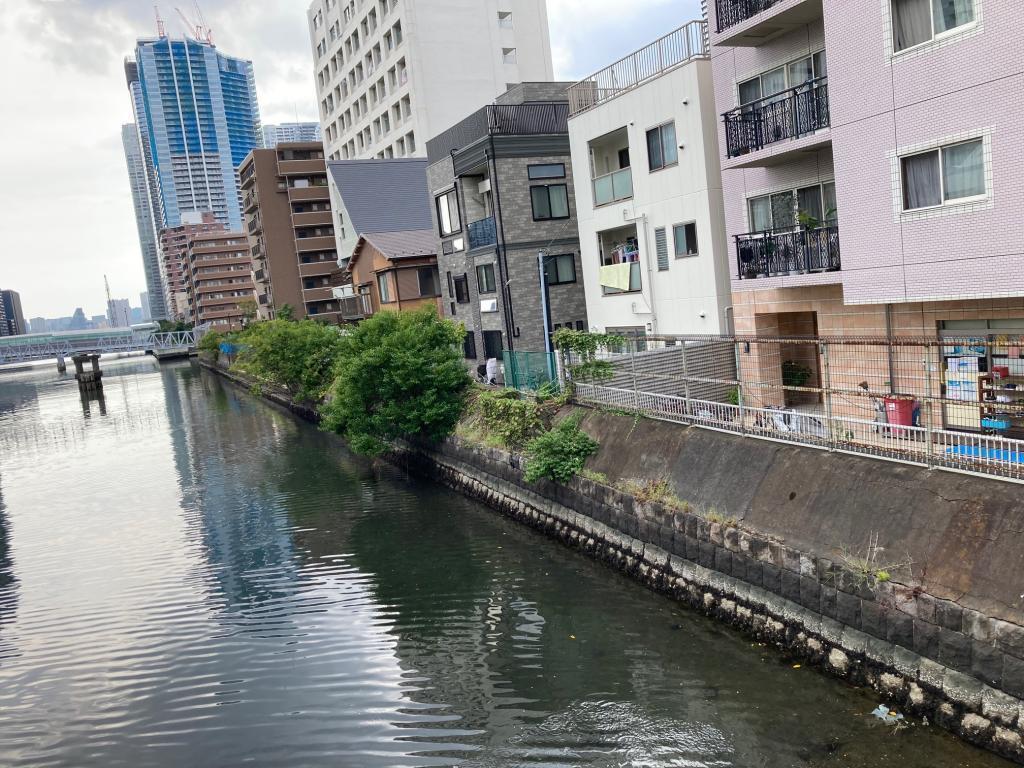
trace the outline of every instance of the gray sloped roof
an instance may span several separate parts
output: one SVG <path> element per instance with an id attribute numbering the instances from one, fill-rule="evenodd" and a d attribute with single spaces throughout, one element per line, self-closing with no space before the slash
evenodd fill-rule
<path id="1" fill-rule="evenodd" d="M 432 229 L 391 232 L 369 233 L 361 236 L 372 244 L 377 250 L 391 260 L 436 255 L 438 242 Z"/>
<path id="2" fill-rule="evenodd" d="M 359 235 L 380 232 L 400 232 L 433 229 L 430 207 L 430 197 L 427 184 L 427 158 L 410 158 L 405 159 L 388 159 L 329 161 L 328 167 L 353 227 Z"/>

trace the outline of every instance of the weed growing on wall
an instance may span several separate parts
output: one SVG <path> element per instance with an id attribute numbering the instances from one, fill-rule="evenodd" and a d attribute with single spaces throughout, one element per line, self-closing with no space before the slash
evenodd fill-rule
<path id="1" fill-rule="evenodd" d="M 586 459 L 595 453 L 600 445 L 580 429 L 582 414 L 575 414 L 565 419 L 553 428 L 530 441 L 526 450 L 528 458 L 525 476 L 527 481 L 532 482 L 545 478 L 564 483 L 568 482 L 582 470 Z"/>

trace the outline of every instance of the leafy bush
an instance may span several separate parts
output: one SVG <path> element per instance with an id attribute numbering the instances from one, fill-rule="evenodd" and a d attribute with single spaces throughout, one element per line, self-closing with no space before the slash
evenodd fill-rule
<path id="1" fill-rule="evenodd" d="M 206 353 L 211 355 L 215 362 L 219 357 L 221 344 L 226 340 L 225 334 L 215 331 L 208 331 L 203 335 L 198 344 L 197 348 L 200 353 Z"/>
<path id="2" fill-rule="evenodd" d="M 330 400 L 322 409 L 324 428 L 343 434 L 355 451 L 370 455 L 382 453 L 391 441 L 400 438 L 422 439 L 437 442 L 451 434 L 464 410 L 471 380 L 464 364 L 461 347 L 465 329 L 450 321 L 438 318 L 435 308 L 428 307 L 416 312 L 379 312 L 361 323 L 350 333 L 341 338 Z"/>
<path id="3" fill-rule="evenodd" d="M 528 459 L 525 476 L 528 482 L 534 482 L 542 478 L 546 478 L 566 483 L 582 470 L 586 459 L 595 453 L 599 447 L 598 443 L 580 429 L 581 414 L 576 414 L 565 419 L 552 429 L 531 440 L 527 446 Z"/>
<path id="4" fill-rule="evenodd" d="M 614 368 L 611 362 L 597 358 L 597 353 L 601 350 L 609 350 L 623 345 L 625 340 L 624 336 L 609 334 L 597 334 L 565 328 L 555 331 L 553 338 L 554 345 L 562 354 L 566 367 L 574 381 L 598 381 L 610 379 L 614 374 Z"/>
<path id="5" fill-rule="evenodd" d="M 324 397 L 333 379 L 333 370 L 341 347 L 342 335 L 337 328 L 307 320 L 296 322 L 274 320 L 250 324 L 239 336 L 240 353 L 234 366 L 256 380 L 256 384 L 283 388 L 295 401 L 318 402 Z"/>
<path id="6" fill-rule="evenodd" d="M 806 366 L 794 361 L 786 361 L 782 363 L 782 377 L 783 385 L 789 387 L 801 387 L 805 386 L 812 376 L 812 370 Z"/>
<path id="7" fill-rule="evenodd" d="M 513 389 L 494 392 L 484 392 L 478 399 L 478 406 L 483 419 L 484 425 L 488 432 L 497 436 L 505 447 L 512 451 L 521 451 L 528 442 L 543 431 L 544 425 L 537 403 L 529 399 L 523 399 Z"/>

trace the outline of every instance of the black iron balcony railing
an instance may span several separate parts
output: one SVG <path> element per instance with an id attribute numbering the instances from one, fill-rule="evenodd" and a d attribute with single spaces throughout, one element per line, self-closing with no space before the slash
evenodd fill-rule
<path id="1" fill-rule="evenodd" d="M 841 266 L 838 223 L 829 222 L 821 226 L 810 229 L 804 227 L 784 232 L 756 232 L 736 236 L 738 275 L 740 279 L 749 279 L 839 270 Z"/>
<path id="2" fill-rule="evenodd" d="M 776 142 L 798 138 L 829 126 L 830 118 L 827 77 L 807 81 L 801 85 L 740 107 L 724 114 L 727 151 L 729 158 L 741 156 L 761 149 Z"/>
<path id="3" fill-rule="evenodd" d="M 473 222 L 468 225 L 468 234 L 469 248 L 472 249 L 496 244 L 497 240 L 496 225 L 494 217 L 488 217 L 483 219 Z"/>
<path id="4" fill-rule="evenodd" d="M 720 33 L 729 28 L 745 21 L 777 4 L 780 0 L 716 0 L 717 31 Z"/>

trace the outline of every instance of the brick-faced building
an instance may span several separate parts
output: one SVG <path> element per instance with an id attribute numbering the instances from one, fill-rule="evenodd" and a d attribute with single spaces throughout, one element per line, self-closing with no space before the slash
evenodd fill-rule
<path id="1" fill-rule="evenodd" d="M 466 325 L 465 357 L 473 365 L 492 357 L 501 359 L 503 351 L 543 352 L 546 348 L 538 254 L 544 254 L 550 329 L 568 326 L 585 330 L 588 326 L 580 260 L 575 198 L 567 125 L 566 83 L 520 83 L 427 143 L 428 162 L 427 179 L 432 201 L 433 226 L 438 238 L 438 258 L 444 315 Z"/>

